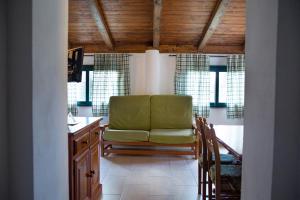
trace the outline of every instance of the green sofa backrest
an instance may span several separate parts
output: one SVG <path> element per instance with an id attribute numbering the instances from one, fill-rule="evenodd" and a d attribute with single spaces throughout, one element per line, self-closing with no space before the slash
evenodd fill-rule
<path id="1" fill-rule="evenodd" d="M 164 95 L 152 95 L 151 98 L 151 107 L 150 105 L 151 113 L 151 129 L 185 129 L 192 128 L 192 96 Z"/>
<path id="2" fill-rule="evenodd" d="M 109 111 L 109 128 L 113 129 L 130 130 L 141 130 L 150 131 L 150 95 L 138 95 L 136 96 L 113 96 L 110 98 Z"/>

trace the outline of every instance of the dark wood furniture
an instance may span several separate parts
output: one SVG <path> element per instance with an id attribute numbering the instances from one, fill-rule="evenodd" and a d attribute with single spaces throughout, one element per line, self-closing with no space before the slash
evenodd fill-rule
<path id="1" fill-rule="evenodd" d="M 243 134 L 243 126 L 235 125 L 217 125 L 218 133 L 216 139 L 219 144 L 219 149 L 222 154 L 220 154 L 221 161 L 220 161 L 222 165 L 230 164 L 235 163 L 241 163 L 241 159 Z M 204 133 L 205 127 L 208 127 L 208 125 L 205 118 L 195 116 L 195 120 L 197 129 L 197 133 L 200 139 L 199 142 L 199 155 L 200 159 L 198 165 L 198 193 L 202 195 L 202 200 L 206 199 L 207 192 L 206 190 L 208 182 L 207 179 L 208 170 L 209 170 L 207 162 L 207 149 L 206 138 Z"/>
<path id="2" fill-rule="evenodd" d="M 204 128 L 206 124 L 207 126 L 206 119 L 204 118 L 195 116 L 196 126 L 196 131 L 199 136 L 199 156 L 200 160 L 198 163 L 198 194 L 200 194 L 202 195 L 202 199 L 206 199 L 206 191 L 207 175 L 208 171 L 207 162 L 205 162 L 207 159 L 207 150 L 206 141 L 204 133 Z"/>
<path id="3" fill-rule="evenodd" d="M 219 146 L 213 125 L 211 123 L 210 128 L 205 125 L 204 132 L 206 140 L 207 150 L 207 164 L 209 171 L 208 176 L 209 174 L 208 183 L 208 192 L 209 200 L 214 199 L 216 200 L 227 199 L 240 199 L 241 183 L 241 165 L 237 164 L 221 164 L 221 159 L 219 150 Z M 213 199 L 212 190 L 213 183 L 215 186 L 215 194 Z"/>
<path id="4" fill-rule="evenodd" d="M 102 190 L 99 177 L 100 177 L 99 145 L 100 126 L 100 122 L 101 118 L 95 117 L 76 117 L 75 119 L 78 123 L 75 125 L 69 125 L 68 143 L 69 153 L 69 192 L 70 200 L 93 200 L 100 199 L 100 195 Z"/>

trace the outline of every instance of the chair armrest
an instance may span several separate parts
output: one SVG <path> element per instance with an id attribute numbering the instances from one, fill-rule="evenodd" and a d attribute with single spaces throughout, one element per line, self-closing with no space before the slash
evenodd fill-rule
<path id="1" fill-rule="evenodd" d="M 109 128 L 109 124 L 100 124 L 101 135 L 102 133 L 103 135 L 103 133 L 108 126 Z"/>
<path id="2" fill-rule="evenodd" d="M 194 135 L 197 135 L 197 129 L 196 124 L 193 124 L 192 127 Z"/>
<path id="3" fill-rule="evenodd" d="M 197 128 L 196 124 L 193 124 L 192 127 L 192 129 L 197 129 Z"/>

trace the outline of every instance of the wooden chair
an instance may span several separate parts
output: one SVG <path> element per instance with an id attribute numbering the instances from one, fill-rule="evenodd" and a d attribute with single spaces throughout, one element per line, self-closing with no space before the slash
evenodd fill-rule
<path id="1" fill-rule="evenodd" d="M 199 152 L 198 173 L 198 194 L 201 194 L 205 200 L 206 198 L 207 191 L 206 193 L 207 177 L 208 170 L 207 161 L 207 149 L 206 140 L 204 132 L 205 126 L 208 126 L 206 119 L 202 117 L 195 116 L 196 125 L 196 129 L 199 139 Z M 229 154 L 220 154 L 222 164 L 231 164 L 235 162 L 236 162 L 236 158 L 233 155 Z"/>
<path id="2" fill-rule="evenodd" d="M 202 198 L 206 197 L 206 189 L 207 169 L 206 162 L 203 162 L 207 160 L 207 150 L 205 137 L 204 132 L 204 127 L 206 123 L 206 119 L 201 117 L 198 117 L 196 114 L 195 118 L 196 122 L 196 131 L 198 135 L 199 139 L 199 153 L 198 172 L 198 194 L 200 194 L 204 197 Z"/>
<path id="3" fill-rule="evenodd" d="M 222 164 L 220 156 L 218 143 L 216 137 L 214 129 L 211 123 L 210 127 L 206 126 L 204 128 L 204 134 L 206 139 L 207 151 L 207 166 L 209 170 L 208 185 L 208 194 L 209 200 L 214 199 L 218 200 L 225 199 L 240 199 L 241 172 L 241 165 L 235 164 Z M 212 191 L 212 187 L 213 183 L 215 187 L 215 194 L 213 199 Z M 214 159 L 212 158 L 214 154 Z"/>

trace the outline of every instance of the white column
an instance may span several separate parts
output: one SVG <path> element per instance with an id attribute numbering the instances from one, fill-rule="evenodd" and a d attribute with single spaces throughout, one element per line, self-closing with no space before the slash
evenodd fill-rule
<path id="1" fill-rule="evenodd" d="M 146 93 L 152 95 L 156 94 L 160 94 L 160 58 L 159 51 L 157 50 L 147 50 L 146 52 L 146 56 L 145 60 L 146 64 L 146 71 L 145 69 L 146 77 Z"/>
<path id="2" fill-rule="evenodd" d="M 33 61 L 32 59 L 33 69 L 32 83 L 33 91 L 33 110 L 32 114 L 33 120 L 33 133 L 34 193 L 34 200 L 44 199 L 42 200 L 68 199 L 68 153 L 67 148 L 68 144 L 67 137 L 67 122 L 66 118 L 67 114 L 67 52 L 68 30 L 68 0 L 33 0 L 32 19 L 32 46 Z"/>

